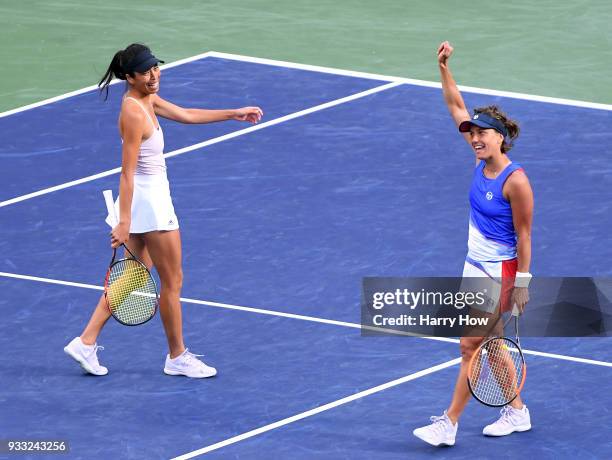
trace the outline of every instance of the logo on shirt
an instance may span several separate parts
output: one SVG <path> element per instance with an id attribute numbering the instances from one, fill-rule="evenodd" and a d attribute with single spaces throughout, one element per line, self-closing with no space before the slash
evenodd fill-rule
<path id="1" fill-rule="evenodd" d="M 493 196 L 493 193 L 489 191 L 489 192 L 486 193 L 486 199 L 488 200 L 492 200 Z"/>

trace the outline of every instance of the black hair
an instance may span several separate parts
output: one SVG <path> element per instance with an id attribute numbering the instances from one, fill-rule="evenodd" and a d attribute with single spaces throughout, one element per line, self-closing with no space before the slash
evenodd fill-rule
<path id="1" fill-rule="evenodd" d="M 126 75 L 134 76 L 133 72 L 125 72 L 128 63 L 142 51 L 151 51 L 148 47 L 142 44 L 135 43 L 130 45 L 123 50 L 116 52 L 112 59 L 110 64 L 106 72 L 98 84 L 101 93 L 105 90 L 105 101 L 108 97 L 108 87 L 113 78 L 117 78 L 121 80 L 126 80 Z"/>
<path id="2" fill-rule="evenodd" d="M 501 151 L 504 155 L 512 148 L 517 137 L 519 136 L 520 130 L 518 123 L 514 120 L 510 119 L 498 106 L 494 105 L 474 109 L 474 114 L 484 113 L 501 121 L 504 125 L 508 134 L 505 138 L 501 146 Z"/>

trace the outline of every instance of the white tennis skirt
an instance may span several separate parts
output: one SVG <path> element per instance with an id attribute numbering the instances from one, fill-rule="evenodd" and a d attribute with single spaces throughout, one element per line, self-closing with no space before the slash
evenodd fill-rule
<path id="1" fill-rule="evenodd" d="M 170 193 L 169 183 L 166 174 L 152 175 L 148 175 L 134 174 L 134 186 L 131 210 L 131 222 L 130 233 L 134 233 L 139 234 L 154 231 L 164 231 L 175 230 L 179 228 L 179 223 L 173 205 Z M 118 217 L 120 215 L 119 198 L 115 202 L 115 209 Z M 105 222 L 110 226 L 112 221 L 108 215 Z"/>

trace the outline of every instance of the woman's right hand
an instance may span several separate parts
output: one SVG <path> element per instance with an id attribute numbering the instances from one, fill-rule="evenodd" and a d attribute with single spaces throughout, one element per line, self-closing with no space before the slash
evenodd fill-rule
<path id="1" fill-rule="evenodd" d="M 129 235 L 130 223 L 121 222 L 116 226 L 115 226 L 111 232 L 111 247 L 116 248 L 125 243 L 129 240 Z"/>
<path id="2" fill-rule="evenodd" d="M 438 62 L 440 66 L 445 67 L 449 58 L 450 58 L 452 54 L 454 49 L 448 41 L 443 41 L 440 45 L 437 52 Z"/>

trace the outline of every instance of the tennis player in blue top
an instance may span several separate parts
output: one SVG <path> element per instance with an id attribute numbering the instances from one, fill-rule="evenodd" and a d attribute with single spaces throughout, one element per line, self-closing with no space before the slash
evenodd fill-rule
<path id="1" fill-rule="evenodd" d="M 522 311 L 528 300 L 528 286 L 531 276 L 529 272 L 531 257 L 531 231 L 533 208 L 533 194 L 528 178 L 520 165 L 511 161 L 507 154 L 519 133 L 519 127 L 496 106 L 476 108 L 472 117 L 468 112 L 448 65 L 454 48 L 447 42 L 443 42 L 438 49 L 438 61 L 444 97 L 450 113 L 460 131 L 475 153 L 476 166 L 469 195 L 471 209 L 469 225 L 468 252 L 464 266 L 463 277 L 488 277 L 502 281 L 499 303 L 494 306 L 503 312 L 511 309 L 515 303 Z M 459 418 L 471 396 L 467 383 L 467 370 L 470 359 L 482 341 L 484 337 L 462 337 L 460 343 L 462 360 L 451 403 L 442 416 L 431 418 L 431 424 L 414 430 L 413 434 L 433 446 L 454 445 Z M 515 432 L 526 431 L 531 428 L 530 413 L 519 396 L 508 405 L 504 407 L 498 420 L 484 428 L 483 434 L 489 436 L 504 436 Z"/>

